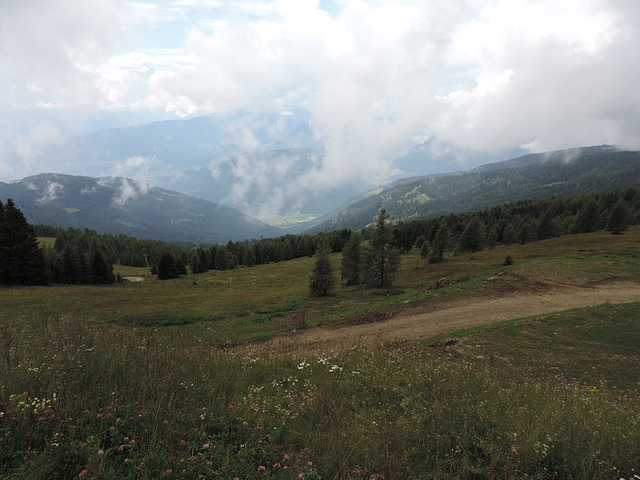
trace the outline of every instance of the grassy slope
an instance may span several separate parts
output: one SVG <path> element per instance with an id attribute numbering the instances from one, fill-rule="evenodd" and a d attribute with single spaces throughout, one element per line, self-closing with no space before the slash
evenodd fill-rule
<path id="1" fill-rule="evenodd" d="M 501 247 L 471 256 L 449 257 L 444 264 L 433 265 L 420 258 L 416 250 L 402 256 L 401 268 L 391 293 L 348 287 L 338 287 L 335 295 L 327 299 L 311 299 L 308 294 L 308 282 L 314 259 L 308 258 L 223 272 L 210 272 L 165 282 L 149 281 L 109 287 L 71 286 L 32 288 L 0 289 L 0 301 L 7 307 L 0 311 L 0 322 L 32 315 L 65 316 L 126 325 L 152 325 L 190 324 L 195 329 L 214 330 L 221 341 L 259 338 L 298 326 L 292 314 L 303 312 L 308 325 L 366 312 L 395 311 L 465 297 L 490 295 L 498 287 L 485 279 L 500 270 L 505 257 L 509 254 L 516 262 L 513 271 L 531 279 L 557 278 L 563 281 L 578 283 L 605 278 L 627 276 L 635 279 L 640 271 L 640 228 L 634 227 L 627 235 L 615 236 L 602 232 L 586 235 L 567 236 L 521 246 Z M 148 275 L 147 269 L 116 266 L 115 271 L 123 276 Z M 443 278 L 456 286 L 431 292 L 426 289 Z M 339 276 L 341 255 L 331 256 L 335 271 Z"/>
<path id="2" fill-rule="evenodd" d="M 312 259 L 200 276 L 169 282 L 151 282 L 123 287 L 57 287 L 1 290 L 0 427 L 0 478 L 77 478 L 86 469 L 85 478 L 300 478 L 470 478 L 629 478 L 640 473 L 640 401 L 639 304 L 605 306 L 533 318 L 469 332 L 457 345 L 414 345 L 354 352 L 335 358 L 309 358 L 302 363 L 258 349 L 214 348 L 221 341 L 251 338 L 294 326 L 287 313 L 304 310 L 310 324 L 364 311 L 387 311 L 467 296 L 499 293 L 487 278 L 495 274 L 507 253 L 517 261 L 512 270 L 531 280 L 560 279 L 578 284 L 615 277 L 635 279 L 640 271 L 636 250 L 640 229 L 618 238 L 601 233 L 559 239 L 453 259 L 434 267 L 411 255 L 404 257 L 395 296 L 357 289 L 341 289 L 329 300 L 310 299 L 305 292 Z M 465 280 L 431 293 L 424 288 L 441 278 Z M 185 326 L 157 326 L 176 317 L 192 322 Z"/>

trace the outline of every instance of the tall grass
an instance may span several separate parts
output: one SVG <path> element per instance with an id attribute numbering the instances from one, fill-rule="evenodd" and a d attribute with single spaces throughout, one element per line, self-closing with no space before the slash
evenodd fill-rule
<path id="1" fill-rule="evenodd" d="M 155 479 L 159 478 L 210 479 L 305 478 L 309 479 L 546 478 L 640 478 L 640 404 L 637 341 L 640 306 L 604 306 L 473 332 L 455 347 L 402 344 L 369 350 L 358 349 L 337 357 L 290 355 L 268 350 L 259 343 L 242 343 L 300 326 L 300 317 L 309 325 L 368 312 L 386 312 L 459 298 L 494 294 L 499 282 L 486 280 L 499 270 L 506 254 L 517 262 L 510 270 L 522 281 L 551 279 L 578 286 L 615 278 L 638 279 L 640 228 L 633 228 L 627 235 L 614 237 L 600 232 L 450 258 L 442 265 L 428 265 L 415 253 L 404 255 L 393 292 L 340 287 L 330 299 L 310 299 L 308 281 L 313 258 L 224 272 L 212 272 L 169 282 L 148 281 L 124 286 L 0 288 L 0 479 Z M 431 292 L 427 288 L 437 282 L 447 287 Z M 338 271 L 340 256 L 331 258 Z"/>
<path id="2" fill-rule="evenodd" d="M 640 403 L 637 390 L 614 391 L 611 387 L 527 376 L 520 380 L 500 362 L 431 347 L 401 345 L 383 350 L 357 351 L 333 359 L 322 356 L 300 360 L 263 351 L 260 346 L 221 350 L 214 335 L 193 335 L 175 326 L 157 329 L 92 325 L 78 319 L 33 317 L 3 328 L 0 403 L 0 479 L 60 479 L 79 478 L 131 479 L 182 478 L 388 478 L 630 478 L 640 466 Z"/>

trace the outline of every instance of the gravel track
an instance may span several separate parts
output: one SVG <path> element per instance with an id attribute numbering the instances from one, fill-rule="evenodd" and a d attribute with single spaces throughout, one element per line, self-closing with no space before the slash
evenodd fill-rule
<path id="1" fill-rule="evenodd" d="M 407 315 L 398 314 L 388 319 L 365 324 L 336 327 L 318 327 L 280 335 L 271 339 L 262 345 L 270 350 L 297 355 L 335 354 L 359 348 L 368 348 L 391 343 L 420 341 L 467 328 L 536 315 L 546 314 L 570 309 L 593 306 L 609 303 L 614 304 L 640 301 L 640 287 L 637 283 L 623 282 L 589 287 L 578 287 L 566 288 L 535 294 L 516 294 L 490 299 L 474 298 L 440 305 L 432 312 Z"/>

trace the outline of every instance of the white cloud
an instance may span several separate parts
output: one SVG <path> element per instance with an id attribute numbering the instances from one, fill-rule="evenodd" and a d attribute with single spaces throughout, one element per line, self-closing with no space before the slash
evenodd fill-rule
<path id="1" fill-rule="evenodd" d="M 136 187 L 135 183 L 130 182 L 126 179 L 122 179 L 120 182 L 116 192 L 112 198 L 111 203 L 115 206 L 119 208 L 124 208 L 125 205 L 129 200 L 137 198 L 139 196 L 139 192 Z"/>
<path id="2" fill-rule="evenodd" d="M 125 189 L 126 191 L 130 187 L 136 187 L 137 191 L 143 195 L 147 193 L 159 174 L 159 172 L 153 170 L 162 165 L 157 159 L 141 156 L 128 157 L 125 161 L 116 164 L 112 170 L 112 177 L 123 177 L 132 181 Z M 125 195 L 125 200 L 122 204 L 128 199 Z"/>
<path id="3" fill-rule="evenodd" d="M 0 21 L 0 113 L 34 107 L 38 110 L 75 112 L 92 109 L 168 112 L 179 117 L 244 108 L 282 112 L 289 105 L 303 105 L 315 113 L 313 130 L 327 152 L 322 162 L 294 188 L 318 189 L 355 179 L 380 179 L 395 170 L 392 161 L 416 139 L 425 136 L 466 148 L 498 150 L 523 146 L 535 151 L 606 142 L 640 148 L 636 127 L 640 120 L 640 65 L 637 56 L 640 5 L 634 0 L 375 0 L 342 0 L 334 2 L 330 12 L 323 10 L 317 0 L 168 0 L 164 1 L 106 0 L 63 0 L 56 2 L 28 0 L 4 4 Z M 43 123 L 36 113 L 24 127 L 0 119 L 0 175 L 42 169 L 39 153 L 60 143 L 80 120 L 67 113 L 63 126 Z M 149 159 L 139 164 L 128 158 L 113 173 L 146 181 L 159 167 Z M 259 146 L 250 126 L 228 134 L 250 151 Z M 239 183 L 234 196 L 246 194 L 257 170 L 237 166 L 247 180 Z M 5 158 L 17 158 L 21 165 L 13 166 Z"/>
<path id="4" fill-rule="evenodd" d="M 55 200 L 57 198 L 58 192 L 64 189 L 63 185 L 56 182 L 48 181 L 42 196 L 35 201 L 42 204 Z"/>

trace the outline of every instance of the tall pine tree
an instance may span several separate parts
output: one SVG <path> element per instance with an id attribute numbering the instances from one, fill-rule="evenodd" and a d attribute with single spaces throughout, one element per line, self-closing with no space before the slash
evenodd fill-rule
<path id="1" fill-rule="evenodd" d="M 370 242 L 369 255 L 367 263 L 367 270 L 365 278 L 367 285 L 375 287 L 389 287 L 392 283 L 399 265 L 399 252 L 394 243 L 393 233 L 390 224 L 388 215 L 383 207 L 380 211 Z"/>
<path id="2" fill-rule="evenodd" d="M 431 251 L 429 255 L 429 263 L 441 263 L 444 259 L 444 252 L 448 245 L 450 236 L 449 229 L 446 219 L 442 219 L 438 226 L 433 240 L 432 245 Z"/>
<path id="3" fill-rule="evenodd" d="M 362 283 L 363 277 L 362 241 L 360 232 L 353 232 L 350 238 L 345 245 L 342 252 L 342 263 L 341 276 L 346 285 L 358 285 Z"/>
<path id="4" fill-rule="evenodd" d="M 612 234 L 623 234 L 628 228 L 631 218 L 630 210 L 627 202 L 622 198 L 620 198 L 612 209 L 609 215 L 607 225 L 607 230 L 611 231 Z"/>
<path id="5" fill-rule="evenodd" d="M 316 249 L 316 262 L 310 280 L 310 294 L 317 297 L 330 295 L 333 292 L 335 284 L 335 279 L 329 256 L 329 246 L 325 238 Z"/>
<path id="6" fill-rule="evenodd" d="M 26 220 L 23 214 L 15 205 L 12 199 L 7 199 L 6 204 L 0 203 L 0 283 L 8 284 L 39 285 L 47 283 L 47 274 L 43 254 L 32 226 Z"/>

